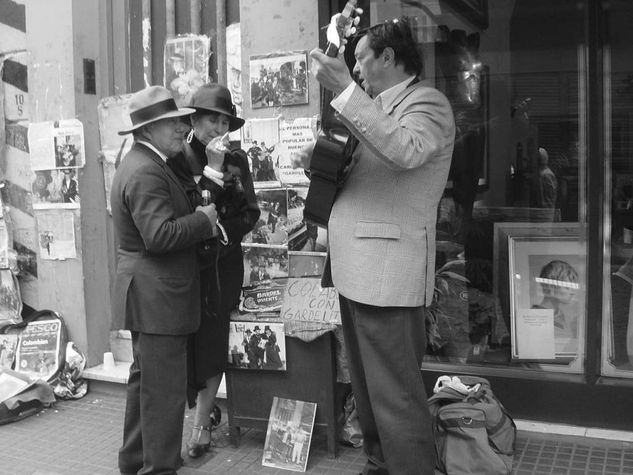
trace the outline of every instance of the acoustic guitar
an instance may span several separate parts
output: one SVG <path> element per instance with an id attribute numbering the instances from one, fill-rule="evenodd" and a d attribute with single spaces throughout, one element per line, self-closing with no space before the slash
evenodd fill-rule
<path id="1" fill-rule="evenodd" d="M 321 87 L 321 129 L 314 148 L 310 164 L 310 183 L 304 209 L 304 220 L 322 227 L 327 228 L 330 214 L 338 191 L 342 185 L 345 177 L 344 171 L 351 158 L 351 151 L 348 143 L 351 135 L 345 127 L 336 117 L 335 112 L 329 104 L 333 98 L 333 93 Z M 345 30 L 356 11 L 357 0 L 349 0 L 340 15 L 333 19 L 338 39 L 329 37 L 325 53 L 328 57 L 337 57 L 339 50 L 339 45 L 344 37 Z"/>

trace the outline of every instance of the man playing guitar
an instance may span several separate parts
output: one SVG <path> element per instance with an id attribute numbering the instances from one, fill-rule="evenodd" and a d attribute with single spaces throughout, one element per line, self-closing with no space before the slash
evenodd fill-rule
<path id="1" fill-rule="evenodd" d="M 368 461 L 363 474 L 434 474 L 435 447 L 420 366 L 426 346 L 425 325 L 426 307 L 431 304 L 434 286 L 436 213 L 447 180 L 454 143 L 455 127 L 451 105 L 439 90 L 424 85 L 417 79 L 422 67 L 409 19 L 404 18 L 375 25 L 365 31 L 356 44 L 354 72 L 360 84 L 355 83 L 340 53 L 332 58 L 318 48 L 310 52 L 312 73 L 322 86 L 336 94 L 330 105 L 339 113 L 339 119 L 359 144 L 354 148 L 345 184 L 338 190 L 328 221 L 328 256 L 321 285 L 337 287 L 353 393 L 355 397 Z M 296 159 L 310 169 L 311 150 L 307 147 Z"/>

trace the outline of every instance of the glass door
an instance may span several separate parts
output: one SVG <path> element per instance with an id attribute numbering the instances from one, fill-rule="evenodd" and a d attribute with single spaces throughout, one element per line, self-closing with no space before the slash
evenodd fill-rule
<path id="1" fill-rule="evenodd" d="M 630 27 L 633 17 L 633 3 L 626 0 L 614 0 L 604 4 L 606 40 L 603 57 L 604 76 L 605 154 L 605 259 L 605 277 L 603 310 L 602 375 L 626 378 L 633 378 L 633 302 L 632 298 L 633 278 L 633 53 L 633 32 Z"/>

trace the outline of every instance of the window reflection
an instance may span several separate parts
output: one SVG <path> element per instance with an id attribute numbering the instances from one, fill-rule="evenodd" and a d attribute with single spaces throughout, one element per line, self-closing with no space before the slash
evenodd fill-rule
<path id="1" fill-rule="evenodd" d="M 448 1 L 370 1 L 368 10 L 372 24 L 404 15 L 416 18 L 418 46 L 424 60 L 424 82 L 443 91 L 453 106 L 458 131 L 447 189 L 438 209 L 436 287 L 428 324 L 427 362 L 443 362 L 529 370 L 538 369 L 578 373 L 583 371 L 586 283 L 583 214 L 582 173 L 581 134 L 583 125 L 584 73 L 582 2 L 571 1 L 518 0 Z M 579 286 L 568 303 L 557 297 L 563 290 L 537 284 L 549 262 L 572 263 L 582 271 L 564 281 Z M 518 358 L 517 346 L 529 344 L 538 330 L 543 335 L 551 335 L 552 348 L 531 351 L 530 358 Z M 524 255 L 517 255 L 510 245 L 512 239 L 528 241 Z M 534 302 L 519 293 L 530 292 Z M 541 319 L 530 319 L 540 310 Z M 555 348 L 567 342 L 565 351 Z"/>

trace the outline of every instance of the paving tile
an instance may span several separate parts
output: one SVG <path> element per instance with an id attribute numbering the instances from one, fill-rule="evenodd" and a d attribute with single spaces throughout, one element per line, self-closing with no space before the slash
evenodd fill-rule
<path id="1" fill-rule="evenodd" d="M 72 401 L 59 401 L 52 407 L 35 416 L 0 427 L 0 475 L 117 475 L 117 452 L 121 442 L 125 400 L 123 394 L 90 392 L 83 399 Z M 633 474 L 633 443 L 568 435 L 519 431 L 512 475 L 544 475 Z M 178 473 L 182 475 L 286 475 L 290 472 L 261 465 L 265 435 L 263 431 L 243 430 L 239 447 L 231 447 L 228 435 L 227 417 L 223 417 L 223 424 L 213 431 L 214 448 L 199 460 L 192 460 L 185 456 L 186 464 Z M 345 445 L 339 445 L 339 456 L 335 459 L 329 458 L 325 437 L 314 434 L 306 473 L 316 475 L 355 475 L 362 470 L 365 460 L 362 450 Z M 191 428 L 192 413 L 188 410 L 183 433 L 183 450 Z"/>

